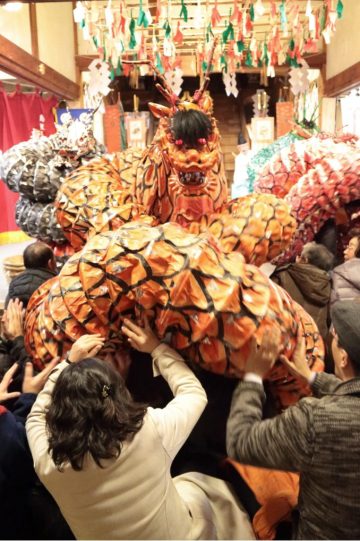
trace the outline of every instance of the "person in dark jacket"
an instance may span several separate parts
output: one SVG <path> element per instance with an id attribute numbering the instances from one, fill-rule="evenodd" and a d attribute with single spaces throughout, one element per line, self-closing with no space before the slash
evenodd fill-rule
<path id="1" fill-rule="evenodd" d="M 18 299 L 22 302 L 24 307 L 26 307 L 34 291 L 46 281 L 56 275 L 56 264 L 53 252 L 49 246 L 43 242 L 37 241 L 26 248 L 23 254 L 24 260 L 25 271 L 13 278 L 9 286 L 9 290 L 5 302 L 5 309 L 11 299 Z"/>
<path id="2" fill-rule="evenodd" d="M 18 368 L 16 363 L 5 373 L 0 384 L 0 404 L 17 399 L 14 409 L 11 413 L 4 405 L 0 405 L 0 502 L 0 530 L 2 539 L 22 539 L 31 538 L 31 518 L 28 512 L 27 500 L 31 490 L 37 479 L 34 471 L 32 458 L 29 450 L 26 436 L 25 425 L 27 416 L 30 411 L 38 393 L 42 389 L 49 374 L 59 361 L 54 359 L 40 374 L 33 376 L 33 368 L 30 362 L 26 364 L 23 384 L 23 395 L 19 392 L 8 392 L 9 386 Z"/>
<path id="3" fill-rule="evenodd" d="M 244 464 L 266 468 L 300 473 L 300 490 L 298 502 L 298 520 L 294 525 L 294 539 L 360 539 L 360 456 L 359 452 L 360 434 L 360 302 L 340 301 L 334 306 L 333 315 L 334 339 L 332 345 L 336 376 L 324 373 L 311 372 L 306 360 L 304 340 L 299 342 L 291 361 L 281 354 L 280 359 L 293 374 L 307 382 L 312 388 L 313 396 L 305 398 L 279 415 L 271 419 L 262 420 L 265 395 L 262 381 L 279 356 L 280 331 L 272 328 L 271 332 L 264 333 L 260 346 L 252 339 L 245 377 L 235 390 L 227 426 L 227 448 L 229 456 Z"/>
<path id="4" fill-rule="evenodd" d="M 295 263 L 291 263 L 277 268 L 272 275 L 271 279 L 285 289 L 295 301 L 299 303 L 312 317 L 315 321 L 322 337 L 326 340 L 328 333 L 328 311 L 331 289 L 330 272 L 334 259 L 333 254 L 323 245 L 312 242 L 304 245 L 301 255 Z"/>
<path id="5" fill-rule="evenodd" d="M 351 300 L 360 297 L 360 236 L 353 236 L 350 240 L 348 245 L 344 251 L 344 263 L 335 267 L 331 275 L 332 280 L 331 307 L 339 300 Z"/>

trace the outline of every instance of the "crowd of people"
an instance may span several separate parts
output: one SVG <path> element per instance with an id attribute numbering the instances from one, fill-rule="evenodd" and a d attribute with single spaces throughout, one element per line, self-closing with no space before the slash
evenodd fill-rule
<path id="1" fill-rule="evenodd" d="M 315 242 L 305 245 L 296 262 L 277 268 L 272 276 L 315 320 L 327 347 L 327 373 L 312 373 L 306 361 L 304 343 L 300 340 L 291 359 L 284 356 L 280 348 L 280 332 L 276 328 L 264 334 L 259 344 L 253 337 L 244 376 L 241 382 L 228 380 L 225 388 L 214 375 L 205 376 L 201 369 L 193 371 L 179 354 L 157 338 L 146 318 L 140 326 L 130 319 L 124 321 L 121 329 L 134 353 L 133 364 L 163 378 L 165 400 L 151 400 L 131 384 L 131 367 L 126 382 L 111 363 L 100 359 L 104 341 L 100 335 L 84 335 L 74 343 L 65 360 L 53 359 L 42 372 L 36 373 L 24 345 L 24 311 L 33 291 L 56 272 L 53 254 L 47 246 L 39 242 L 30 245 L 24 252 L 25 272 L 14 279 L 10 285 L 1 327 L 0 354 L 0 492 L 1 496 L 0 519 L 2 539 L 256 539 L 252 519 L 259 506 L 245 479 L 235 478 L 226 457 L 249 466 L 300 473 L 299 500 L 287 522 L 286 536 L 301 539 L 360 539 L 360 472 L 357 446 L 360 435 L 360 324 L 360 236 L 354 233 L 344 253 L 344 262 L 333 269 L 334 255 L 324 246 Z M 269 417 L 264 410 L 266 395 L 263 382 L 276 361 L 282 362 L 290 372 L 310 386 L 313 394 L 281 413 Z M 217 431 L 217 418 L 223 424 L 224 448 L 215 451 L 204 444 L 204 434 Z M 276 524 L 274 538 L 284 538 L 280 524 Z"/>

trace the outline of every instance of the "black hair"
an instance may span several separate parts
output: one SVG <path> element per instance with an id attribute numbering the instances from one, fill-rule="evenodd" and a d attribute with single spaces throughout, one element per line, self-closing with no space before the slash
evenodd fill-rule
<path id="1" fill-rule="evenodd" d="M 317 267 L 322 270 L 327 271 L 331 270 L 333 266 L 334 262 L 334 255 L 323 245 L 315 242 L 311 242 L 304 245 L 301 256 L 307 259 L 308 263 Z"/>
<path id="2" fill-rule="evenodd" d="M 44 268 L 48 268 L 48 263 L 54 256 L 52 249 L 46 244 L 42 242 L 38 241 L 29 245 L 24 251 L 23 255 L 25 268 L 29 269 Z"/>
<path id="3" fill-rule="evenodd" d="M 174 140 L 182 140 L 183 144 L 191 148 L 195 148 L 199 146 L 199 139 L 208 139 L 212 131 L 211 119 L 204 113 L 197 110 L 192 109 L 185 111 L 178 111 L 172 119 L 172 129 Z"/>
<path id="4" fill-rule="evenodd" d="M 120 455 L 123 441 L 130 441 L 141 428 L 146 410 L 146 405 L 134 402 L 120 374 L 106 363 L 95 358 L 87 358 L 64 369 L 55 384 L 50 405 L 46 414 L 46 420 L 49 443 L 49 451 L 56 466 L 61 471 L 65 464 L 70 463 L 74 470 L 79 471 L 83 468 L 85 456 L 89 454 L 98 466 L 103 467 L 100 460 L 115 458 Z"/>

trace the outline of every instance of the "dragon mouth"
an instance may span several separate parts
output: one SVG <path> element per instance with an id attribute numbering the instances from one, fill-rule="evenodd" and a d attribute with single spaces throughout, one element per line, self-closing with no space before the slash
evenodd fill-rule
<path id="1" fill-rule="evenodd" d="M 199 171 L 195 172 L 186 172 L 180 171 L 179 174 L 179 179 L 181 183 L 182 184 L 186 186 L 199 186 L 205 183 L 205 175 L 204 173 Z"/>

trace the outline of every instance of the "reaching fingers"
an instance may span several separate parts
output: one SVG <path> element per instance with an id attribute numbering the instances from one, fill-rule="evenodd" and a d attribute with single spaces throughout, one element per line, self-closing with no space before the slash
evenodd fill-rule
<path id="1" fill-rule="evenodd" d="M 125 319 L 122 328 L 125 328 L 126 330 L 130 330 L 132 334 L 137 335 L 141 335 L 143 331 L 143 329 L 137 325 L 132 321 L 128 319 Z"/>
<path id="2" fill-rule="evenodd" d="M 94 356 L 100 351 L 103 346 L 103 344 L 100 344 L 96 345 L 88 352 L 89 356 Z"/>
<path id="3" fill-rule="evenodd" d="M 19 392 L 9 392 L 11 393 L 6 393 L 6 400 L 17 398 L 22 394 Z"/>
<path id="4" fill-rule="evenodd" d="M 38 374 L 32 378 L 33 381 L 37 381 L 42 383 L 42 385 L 45 383 L 49 376 L 52 371 L 59 362 L 59 357 L 56 357 Z"/>
<path id="5" fill-rule="evenodd" d="M 24 375 L 24 379 L 32 378 L 33 376 L 33 366 L 31 362 L 27 362 L 25 365 Z"/>
<path id="6" fill-rule="evenodd" d="M 7 388 L 11 382 L 13 378 L 13 376 L 17 370 L 19 365 L 16 363 L 12 365 L 10 369 L 8 369 L 3 378 L 1 383 L 2 383 L 3 386 Z"/>

